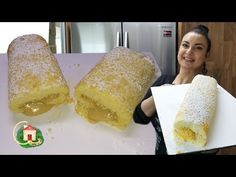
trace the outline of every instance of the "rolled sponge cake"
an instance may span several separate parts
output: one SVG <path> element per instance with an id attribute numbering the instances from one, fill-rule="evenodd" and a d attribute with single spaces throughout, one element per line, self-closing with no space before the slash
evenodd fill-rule
<path id="1" fill-rule="evenodd" d="M 152 84 L 155 73 L 155 66 L 152 59 L 139 52 L 123 47 L 118 47 L 105 54 L 104 56 L 98 64 L 76 85 L 75 90 L 76 107 L 75 108 L 77 113 L 92 123 L 100 122 L 119 130 L 124 130 L 129 124 L 132 118 L 133 112 L 136 106 L 141 100 L 150 85 Z"/>
<path id="2" fill-rule="evenodd" d="M 39 35 L 35 34 L 27 34 L 16 38 L 12 41 L 8 47 L 7 55 L 8 55 L 8 88 L 9 107 L 11 111 L 24 114 L 28 116 L 33 116 L 41 114 L 48 111 L 54 106 L 65 103 L 69 103 L 69 89 L 56 59 L 50 49 L 45 39 Z"/>
<path id="3" fill-rule="evenodd" d="M 196 75 L 193 80 L 188 89 L 181 105 L 177 113 L 174 124 L 174 131 L 173 131 L 176 142 L 179 144 L 186 142 L 189 142 L 199 147 L 202 147 L 206 145 L 208 138 L 208 133 L 210 125 L 211 125 L 215 115 L 217 100 L 217 81 L 213 77 L 201 75 Z"/>

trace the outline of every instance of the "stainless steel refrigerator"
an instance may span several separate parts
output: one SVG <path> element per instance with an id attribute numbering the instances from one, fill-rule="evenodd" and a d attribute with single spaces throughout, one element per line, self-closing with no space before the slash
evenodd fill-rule
<path id="1" fill-rule="evenodd" d="M 142 52 L 151 52 L 155 58 L 161 70 L 162 74 L 176 74 L 176 22 L 69 22 L 71 23 L 65 23 L 64 33 L 65 31 L 65 38 L 63 42 L 62 40 L 64 46 L 62 46 L 63 52 L 72 53 L 100 53 L 107 52 L 114 48 L 118 46 L 122 46 Z"/>

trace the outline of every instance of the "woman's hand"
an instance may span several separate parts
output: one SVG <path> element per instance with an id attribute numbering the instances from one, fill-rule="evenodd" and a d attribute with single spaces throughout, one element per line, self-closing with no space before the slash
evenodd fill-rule
<path id="1" fill-rule="evenodd" d="M 141 106 L 141 108 L 144 113 L 147 117 L 152 117 L 156 110 L 154 101 L 153 96 L 150 96 L 150 97 L 142 101 Z"/>

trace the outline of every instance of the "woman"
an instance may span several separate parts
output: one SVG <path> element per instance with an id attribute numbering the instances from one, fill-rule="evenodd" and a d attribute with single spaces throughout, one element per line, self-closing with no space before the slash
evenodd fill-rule
<path id="1" fill-rule="evenodd" d="M 205 64 L 207 58 L 209 54 L 211 47 L 211 42 L 208 36 L 208 28 L 203 25 L 199 25 L 194 28 L 184 35 L 183 39 L 182 39 L 178 53 L 178 62 L 180 66 L 179 73 L 175 76 L 163 75 L 159 77 L 153 85 L 154 86 L 159 86 L 165 84 L 175 84 L 173 85 L 191 83 L 193 78 L 198 74 L 206 74 L 207 70 Z M 143 100 L 138 104 L 134 112 L 133 117 L 135 122 L 142 124 L 147 124 L 151 121 L 156 131 L 157 137 L 156 150 L 156 154 L 167 154 L 164 140 L 156 110 L 153 97 L 152 98 L 151 90 L 149 89 Z"/>

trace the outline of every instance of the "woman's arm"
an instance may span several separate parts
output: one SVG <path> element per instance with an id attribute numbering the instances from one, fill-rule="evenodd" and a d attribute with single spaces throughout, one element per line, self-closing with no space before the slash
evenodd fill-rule
<path id="1" fill-rule="evenodd" d="M 143 124 L 147 124 L 151 121 L 154 116 L 155 112 L 155 108 L 154 101 L 152 95 L 151 88 L 149 88 L 146 94 L 143 99 L 136 107 L 133 114 L 133 119 L 135 123 Z M 154 86 L 158 85 L 160 80 L 163 77 L 161 76 L 152 86 Z"/>
<path id="2" fill-rule="evenodd" d="M 133 118 L 136 123 L 144 124 L 148 124 L 151 120 L 153 116 L 151 116 L 155 114 L 155 107 L 154 103 L 152 104 L 153 101 L 153 97 L 149 95 L 149 97 L 142 99 L 144 100 L 137 105 L 133 114 Z M 153 107 L 154 105 L 154 109 Z"/>
<path id="3" fill-rule="evenodd" d="M 151 118 L 155 112 L 156 110 L 154 101 L 153 96 L 150 96 L 150 97 L 146 99 L 141 102 L 141 108 L 144 113 L 146 116 Z"/>
<path id="4" fill-rule="evenodd" d="M 133 114 L 133 120 L 137 123 L 143 124 L 147 124 L 151 121 L 154 116 L 155 118 L 156 111 L 154 101 L 150 87 L 143 99 L 136 107 Z M 152 86 L 158 86 L 162 85 L 166 83 L 172 83 L 174 79 L 174 75 L 173 77 L 162 75 L 156 80 Z"/>

